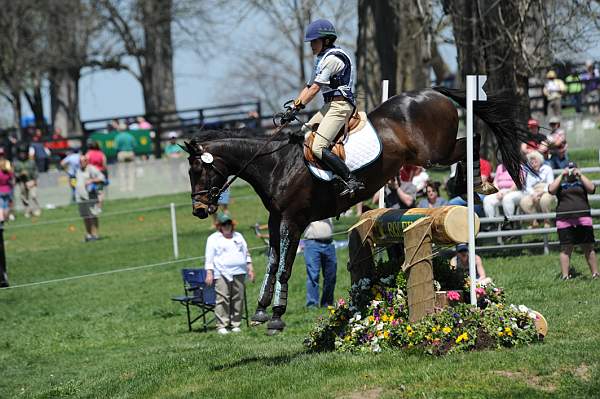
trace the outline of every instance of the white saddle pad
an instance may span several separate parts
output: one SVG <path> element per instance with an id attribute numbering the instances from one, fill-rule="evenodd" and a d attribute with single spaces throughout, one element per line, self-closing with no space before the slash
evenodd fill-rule
<path id="1" fill-rule="evenodd" d="M 361 130 L 350 135 L 344 143 L 346 158 L 345 162 L 350 171 L 356 171 L 369 165 L 379 158 L 382 152 L 382 144 L 380 138 L 368 119 L 365 125 Z M 322 170 L 307 162 L 308 167 L 311 173 L 316 177 L 325 181 L 329 181 L 333 179 L 333 173 L 330 171 Z"/>

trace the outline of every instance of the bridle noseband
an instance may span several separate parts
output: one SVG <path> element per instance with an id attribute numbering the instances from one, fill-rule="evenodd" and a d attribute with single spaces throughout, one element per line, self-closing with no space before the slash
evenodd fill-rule
<path id="1" fill-rule="evenodd" d="M 221 195 L 229 186 L 228 181 L 220 188 L 215 186 L 209 187 L 208 180 L 203 190 L 196 191 L 191 193 L 191 198 L 195 203 L 195 196 L 206 195 L 208 200 L 208 204 L 213 205 L 217 205 L 218 200 Z M 213 162 L 213 155 L 207 152 L 204 152 L 199 155 L 197 154 L 191 154 L 188 159 L 191 160 L 199 159 L 202 163 L 202 169 L 206 171 L 210 169 L 214 170 L 218 174 L 226 180 L 228 176 L 223 173 L 219 168 L 215 166 Z"/>

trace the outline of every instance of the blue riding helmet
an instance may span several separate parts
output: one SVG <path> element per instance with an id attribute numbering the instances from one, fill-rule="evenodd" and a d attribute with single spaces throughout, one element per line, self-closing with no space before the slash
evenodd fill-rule
<path id="1" fill-rule="evenodd" d="M 332 23 L 327 20 L 323 19 L 319 19 L 310 23 L 307 28 L 305 33 L 305 37 L 304 41 L 309 42 L 316 39 L 332 36 L 337 38 L 337 34 L 335 29 Z"/>

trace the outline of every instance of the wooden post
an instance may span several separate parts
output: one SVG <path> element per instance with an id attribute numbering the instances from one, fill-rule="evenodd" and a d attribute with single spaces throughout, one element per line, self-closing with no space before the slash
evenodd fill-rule
<path id="1" fill-rule="evenodd" d="M 409 319 L 411 323 L 419 320 L 427 314 L 434 312 L 435 308 L 435 293 L 433 285 L 432 249 L 431 226 L 431 219 L 427 217 L 419 220 L 404 230 L 405 262 L 402 269 L 407 273 L 407 288 L 409 312 Z"/>

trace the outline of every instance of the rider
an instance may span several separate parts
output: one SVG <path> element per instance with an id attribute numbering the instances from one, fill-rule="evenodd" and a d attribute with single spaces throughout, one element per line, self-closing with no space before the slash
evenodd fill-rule
<path id="1" fill-rule="evenodd" d="M 356 179 L 343 161 L 330 150 L 330 145 L 339 131 L 343 128 L 355 110 L 355 99 L 352 91 L 353 75 L 353 66 L 350 58 L 345 51 L 333 44 L 338 36 L 332 23 L 323 19 L 319 19 L 310 23 L 305 34 L 305 42 L 310 42 L 313 53 L 316 57 L 311 79 L 282 117 L 282 123 L 291 122 L 297 113 L 302 109 L 316 96 L 319 91 L 323 92 L 325 104 L 303 127 L 304 134 L 308 132 L 314 124 L 319 123 L 311 149 L 314 155 L 344 181 L 346 187 L 339 195 L 352 197 L 356 190 L 364 189 L 364 184 Z"/>

